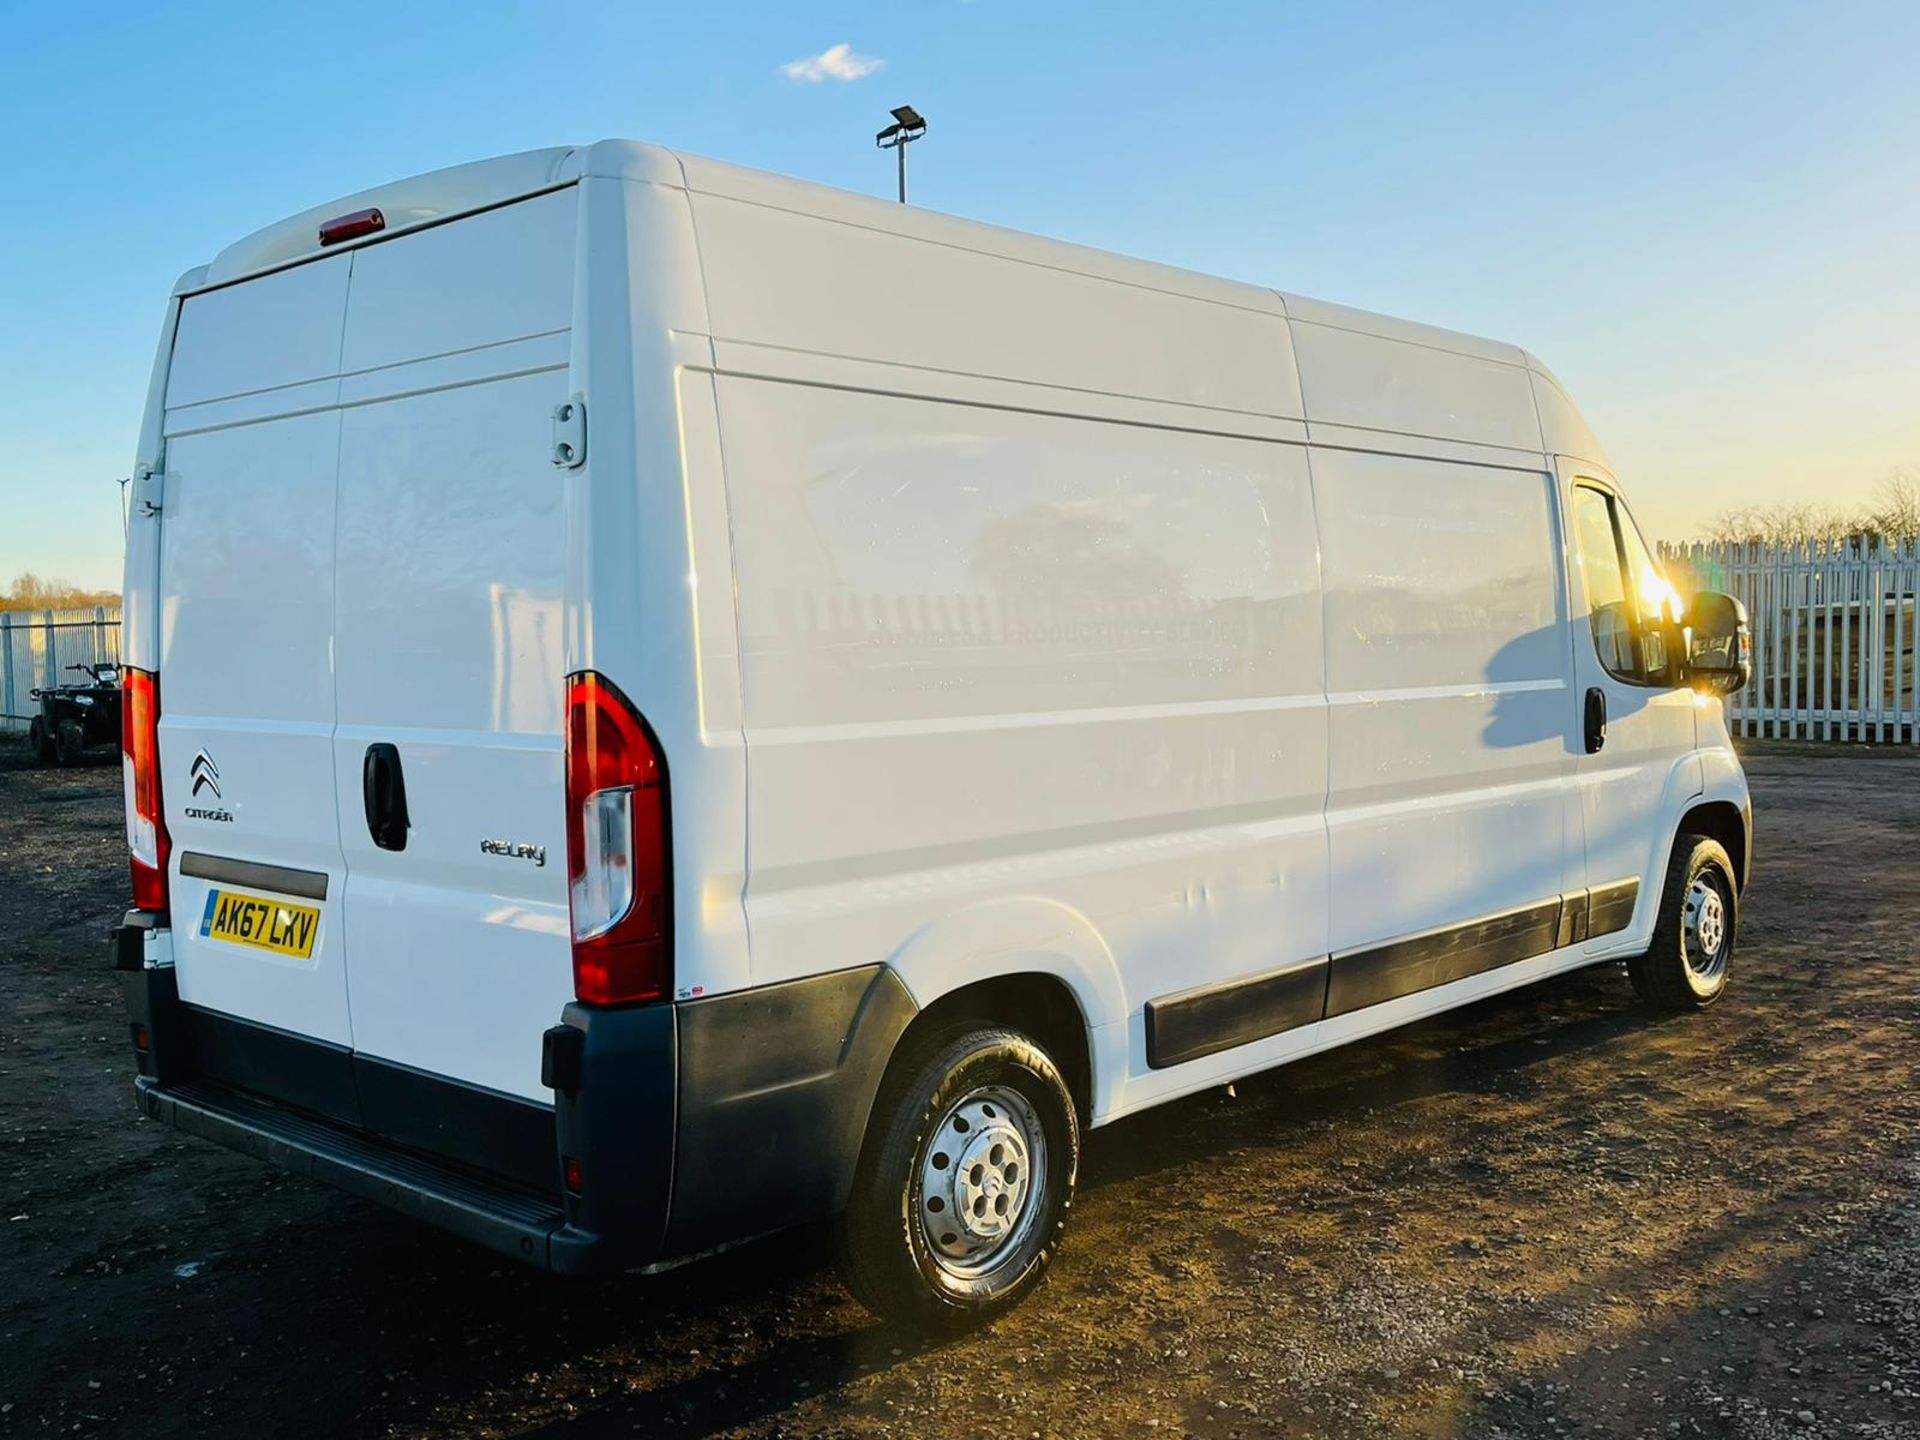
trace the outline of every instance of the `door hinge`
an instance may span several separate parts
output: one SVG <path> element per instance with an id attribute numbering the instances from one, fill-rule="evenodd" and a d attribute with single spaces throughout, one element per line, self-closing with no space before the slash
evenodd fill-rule
<path id="1" fill-rule="evenodd" d="M 552 441 L 551 460 L 553 465 L 560 468 L 577 468 L 585 462 L 587 441 L 584 397 L 577 393 L 556 405 L 552 412 Z"/>
<path id="2" fill-rule="evenodd" d="M 163 508 L 165 477 L 163 473 L 149 470 L 137 473 L 132 480 L 132 501 L 134 512 L 145 517 L 159 514 Z"/>

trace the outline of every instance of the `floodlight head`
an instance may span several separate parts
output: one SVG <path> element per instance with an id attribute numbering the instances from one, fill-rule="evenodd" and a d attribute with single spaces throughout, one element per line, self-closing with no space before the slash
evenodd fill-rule
<path id="1" fill-rule="evenodd" d="M 908 105 L 893 108 L 890 112 L 903 128 L 924 128 L 926 122 L 912 106 Z"/>
<path id="2" fill-rule="evenodd" d="M 896 123 L 876 133 L 876 144 L 883 146 L 890 140 L 899 135 L 905 127 Z"/>

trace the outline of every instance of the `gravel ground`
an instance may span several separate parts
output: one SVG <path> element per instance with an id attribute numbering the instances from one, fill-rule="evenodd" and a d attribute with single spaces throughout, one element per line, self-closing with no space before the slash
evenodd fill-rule
<path id="1" fill-rule="evenodd" d="M 1764 748 L 1749 758 L 1762 836 L 1733 990 L 1707 1015 L 1668 1020 L 1637 1011 L 1616 968 L 1570 976 L 1114 1125 L 1092 1135 L 1067 1253 L 1046 1287 L 993 1331 L 937 1346 L 916 1345 L 866 1318 L 830 1277 L 819 1233 L 790 1234 L 660 1276 L 566 1283 L 521 1270 L 380 1210 L 138 1120 L 104 936 L 125 895 L 117 768 L 0 772 L 0 1436 L 83 1433 L 143 1436 L 1199 1436 L 1920 1436 L 1920 755 Z"/>

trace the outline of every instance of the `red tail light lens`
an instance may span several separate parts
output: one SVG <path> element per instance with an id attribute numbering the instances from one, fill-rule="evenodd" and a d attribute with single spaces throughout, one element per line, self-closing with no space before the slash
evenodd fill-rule
<path id="1" fill-rule="evenodd" d="M 160 912 L 168 908 L 168 865 L 170 841 L 162 812 L 157 740 L 159 713 L 158 680 L 153 673 L 125 667 L 122 672 L 122 751 L 133 902 L 137 909 Z"/>
<path id="2" fill-rule="evenodd" d="M 667 777 L 663 757 L 649 728 L 625 696 L 608 681 L 590 671 L 568 677 L 565 763 L 570 904 L 576 996 L 585 1003 L 616 1004 L 664 999 L 671 990 L 670 862 Z"/>
<path id="3" fill-rule="evenodd" d="M 384 214 L 377 208 L 368 208 L 330 219 L 321 225 L 318 232 L 320 244 L 324 247 L 383 230 L 385 226 Z"/>

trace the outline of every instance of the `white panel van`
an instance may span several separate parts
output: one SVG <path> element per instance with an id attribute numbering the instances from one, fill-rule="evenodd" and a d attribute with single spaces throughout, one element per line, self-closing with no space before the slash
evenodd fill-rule
<path id="1" fill-rule="evenodd" d="M 835 1218 L 848 1283 L 875 1310 L 929 1330 L 975 1322 L 1016 1301 L 1057 1254 L 1085 1130 L 1156 1104 L 1572 968 L 1623 959 L 1646 1001 L 1696 1009 L 1723 991 L 1752 842 L 1750 800 L 1717 700 L 1746 670 L 1744 615 L 1726 596 L 1671 593 L 1594 439 L 1550 372 L 1520 349 L 622 142 L 515 155 L 380 187 L 265 228 L 182 278 L 169 305 L 140 442 L 126 557 L 126 798 L 135 905 L 117 935 L 144 1112 L 561 1272 L 651 1266 L 802 1221 Z"/>

